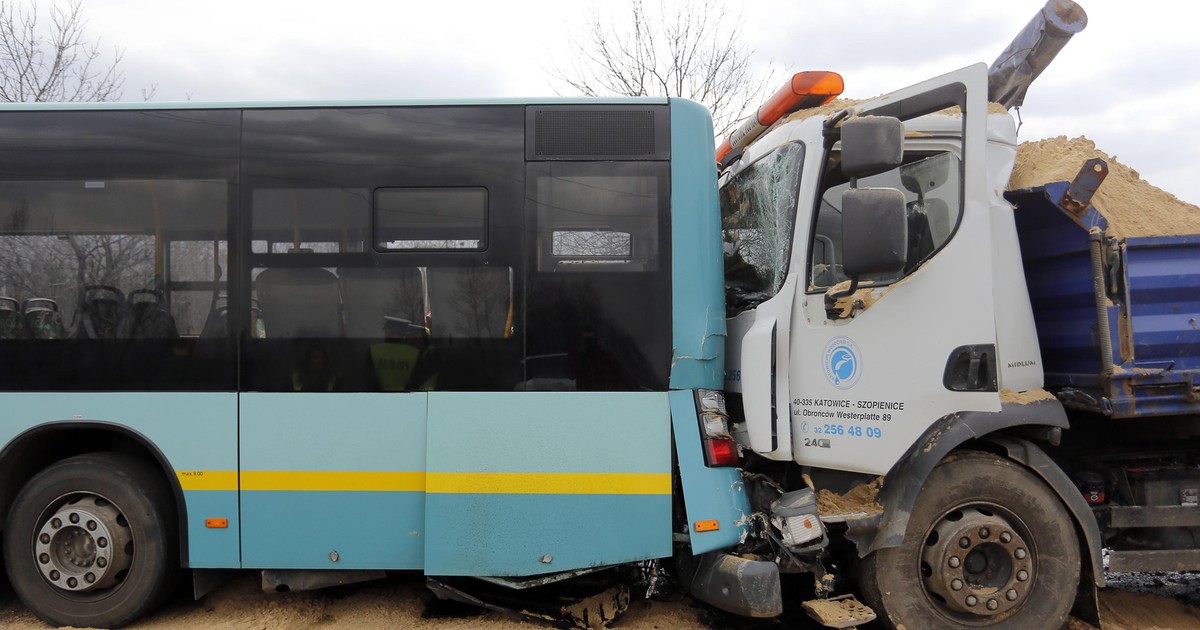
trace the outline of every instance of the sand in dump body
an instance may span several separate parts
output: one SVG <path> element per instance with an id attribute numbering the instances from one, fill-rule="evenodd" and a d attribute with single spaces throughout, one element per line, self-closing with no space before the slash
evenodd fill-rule
<path id="1" fill-rule="evenodd" d="M 1016 162 L 1007 188 L 1015 190 L 1061 181 L 1072 181 L 1086 160 L 1097 157 L 1103 158 L 1108 163 L 1109 173 L 1093 198 L 1091 205 L 1109 221 L 1108 235 L 1119 238 L 1130 237 L 1200 234 L 1200 207 L 1187 203 L 1145 181 L 1138 172 L 1098 149 L 1092 141 L 1084 137 L 1067 139 L 1064 135 L 1038 141 L 1022 143 L 1018 148 Z"/>
<path id="2" fill-rule="evenodd" d="M 854 487 L 844 495 L 839 495 L 823 488 L 817 492 L 817 505 L 818 513 L 824 515 L 839 515 L 863 513 L 870 515 L 883 512 L 882 507 L 876 502 L 876 498 L 883 482 L 883 477 L 879 476 L 868 483 L 864 483 Z"/>

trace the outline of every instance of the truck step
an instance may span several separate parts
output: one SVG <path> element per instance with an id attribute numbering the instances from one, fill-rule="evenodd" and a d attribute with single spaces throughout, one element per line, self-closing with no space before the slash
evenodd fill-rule
<path id="1" fill-rule="evenodd" d="M 1108 572 L 1164 572 L 1200 570 L 1200 550 L 1151 550 L 1111 551 L 1109 556 Z"/>
<path id="2" fill-rule="evenodd" d="M 1117 528 L 1144 527 L 1193 527 L 1200 526 L 1200 507 L 1192 506 L 1112 506 L 1107 508 L 1109 513 L 1109 526 Z"/>
<path id="3" fill-rule="evenodd" d="M 876 620 L 876 614 L 871 608 L 856 600 L 853 595 L 843 595 L 827 599 L 818 599 L 806 601 L 802 603 L 803 608 L 810 617 L 825 627 L 838 628 L 851 628 Z"/>

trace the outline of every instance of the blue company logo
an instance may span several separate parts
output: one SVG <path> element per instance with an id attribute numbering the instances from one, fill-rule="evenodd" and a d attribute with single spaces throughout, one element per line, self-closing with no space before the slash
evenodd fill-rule
<path id="1" fill-rule="evenodd" d="M 862 371 L 861 354 L 856 344 L 849 337 L 839 336 L 830 340 L 826 347 L 824 354 L 824 372 L 826 377 L 833 386 L 839 389 L 849 389 L 855 385 Z"/>

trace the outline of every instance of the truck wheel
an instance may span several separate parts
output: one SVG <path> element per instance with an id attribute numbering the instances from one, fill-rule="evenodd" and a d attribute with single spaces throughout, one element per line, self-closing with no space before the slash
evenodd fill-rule
<path id="1" fill-rule="evenodd" d="M 1059 630 L 1072 607 L 1080 574 L 1080 556 L 1073 521 L 1057 496 L 1039 479 L 1015 463 L 987 453 L 967 451 L 949 456 L 930 473 L 916 501 L 901 546 L 876 551 L 863 560 L 861 576 L 864 595 L 892 628 L 984 628 L 1006 630 Z"/>
<path id="2" fill-rule="evenodd" d="M 143 461 L 116 453 L 95 453 L 65 459 L 39 472 L 20 491 L 8 516 L 4 533 L 4 562 L 11 584 L 23 603 L 41 619 L 55 626 L 112 627 L 124 625 L 158 606 L 173 589 L 177 570 L 173 512 L 170 494 L 161 472 Z"/>

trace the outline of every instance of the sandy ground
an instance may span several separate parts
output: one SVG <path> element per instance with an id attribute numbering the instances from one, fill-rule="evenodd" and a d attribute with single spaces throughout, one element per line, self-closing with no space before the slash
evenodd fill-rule
<path id="1" fill-rule="evenodd" d="M 418 577 L 401 577 L 380 582 L 307 593 L 267 594 L 258 589 L 257 574 L 246 574 L 238 577 L 197 602 L 181 597 L 153 616 L 129 627 L 138 630 L 288 630 L 312 628 L 330 629 L 349 628 L 366 630 L 403 628 L 449 630 L 544 630 L 550 626 L 499 613 L 477 614 L 474 609 L 440 603 L 426 604 L 434 599 Z M 635 601 L 621 621 L 620 627 L 641 630 L 681 630 L 707 628 L 699 620 L 701 611 L 679 599 L 675 601 Z M 6 587 L 0 598 L 0 628 L 7 630 L 45 630 L 48 626 L 26 611 Z"/>
<path id="2" fill-rule="evenodd" d="M 499 613 L 479 614 L 472 609 L 435 602 L 418 577 L 400 577 L 381 582 L 311 593 L 265 594 L 258 589 L 257 575 L 245 573 L 196 603 L 182 596 L 151 618 L 130 627 L 139 630 L 236 630 L 349 629 L 422 628 L 442 630 L 544 630 L 550 626 Z M 1196 601 L 1200 596 L 1200 574 L 1180 577 L 1136 577 L 1117 582 L 1123 587 L 1152 592 L 1146 593 L 1109 589 L 1102 594 L 1102 617 L 1105 630 L 1200 630 L 1200 609 L 1166 596 L 1173 595 Z M 780 628 L 803 629 L 819 627 L 796 614 L 784 620 L 755 621 L 719 615 L 680 596 L 667 601 L 636 600 L 615 627 L 630 630 L 719 630 Z M 26 611 L 5 586 L 0 598 L 0 627 L 9 630 L 43 630 L 48 627 Z M 1062 630 L 1093 630 L 1092 626 L 1073 619 Z"/>

